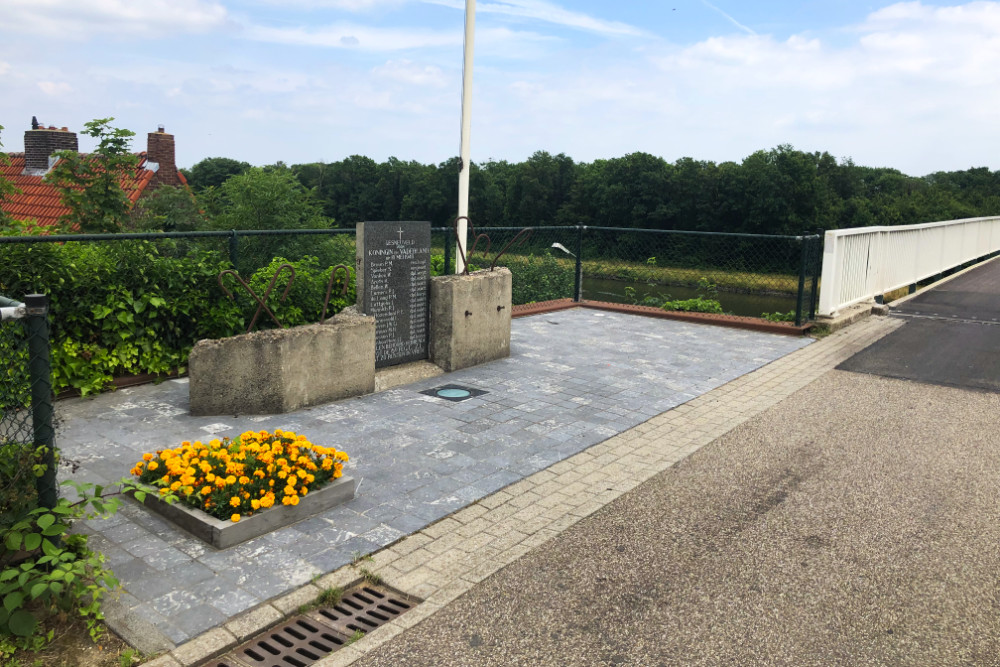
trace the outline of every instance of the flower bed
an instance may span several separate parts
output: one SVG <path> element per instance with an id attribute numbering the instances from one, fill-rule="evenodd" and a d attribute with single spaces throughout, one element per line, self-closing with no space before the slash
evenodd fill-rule
<path id="1" fill-rule="evenodd" d="M 176 449 L 159 450 L 154 454 L 146 453 L 130 472 L 143 483 L 159 487 L 161 496 L 173 492 L 185 504 L 202 511 L 217 519 L 236 522 L 275 505 L 296 506 L 304 496 L 321 488 L 342 477 L 343 465 L 350 459 L 345 452 L 312 444 L 303 436 L 277 429 L 274 433 L 247 431 L 235 439 L 214 439 L 207 443 L 185 441 Z"/>

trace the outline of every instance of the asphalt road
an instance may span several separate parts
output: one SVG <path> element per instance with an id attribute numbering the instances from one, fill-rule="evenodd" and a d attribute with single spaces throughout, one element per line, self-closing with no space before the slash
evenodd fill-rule
<path id="1" fill-rule="evenodd" d="M 737 428 L 500 571 L 442 610 L 356 662 L 363 666 L 438 665 L 1000 665 L 1000 395 L 835 370 L 758 417 Z"/>

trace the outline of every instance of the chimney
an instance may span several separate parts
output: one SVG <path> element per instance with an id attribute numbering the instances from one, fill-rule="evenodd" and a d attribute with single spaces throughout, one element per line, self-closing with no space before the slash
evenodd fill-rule
<path id="1" fill-rule="evenodd" d="M 162 185 L 178 186 L 182 184 L 178 175 L 176 164 L 174 139 L 173 135 L 165 133 L 162 124 L 156 132 L 148 133 L 147 144 L 147 163 L 153 162 L 158 165 L 156 172 L 150 184 L 151 189 Z"/>
<path id="2" fill-rule="evenodd" d="M 66 128 L 58 129 L 53 127 L 47 128 L 39 125 L 33 116 L 32 125 L 33 129 L 26 131 L 24 137 L 25 167 L 24 174 L 41 175 L 47 172 L 49 168 L 49 156 L 58 151 L 64 150 L 79 151 L 77 133 L 71 132 Z"/>

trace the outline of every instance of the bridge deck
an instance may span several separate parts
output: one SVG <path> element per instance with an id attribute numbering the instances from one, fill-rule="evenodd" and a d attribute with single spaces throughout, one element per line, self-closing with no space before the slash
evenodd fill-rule
<path id="1" fill-rule="evenodd" d="M 892 308 L 893 315 L 908 319 L 906 324 L 876 344 L 840 365 L 838 369 L 963 388 L 1000 392 L 1000 269 L 1000 261 L 992 260 Z"/>

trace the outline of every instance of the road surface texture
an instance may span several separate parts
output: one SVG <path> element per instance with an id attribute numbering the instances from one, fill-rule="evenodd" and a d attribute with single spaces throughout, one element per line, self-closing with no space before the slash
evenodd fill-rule
<path id="1" fill-rule="evenodd" d="M 832 370 L 804 388 L 624 495 L 488 578 L 434 614 L 363 656 L 355 665 L 797 665 L 1000 665 L 1000 437 L 997 430 L 1000 398 L 998 394 Z"/>

